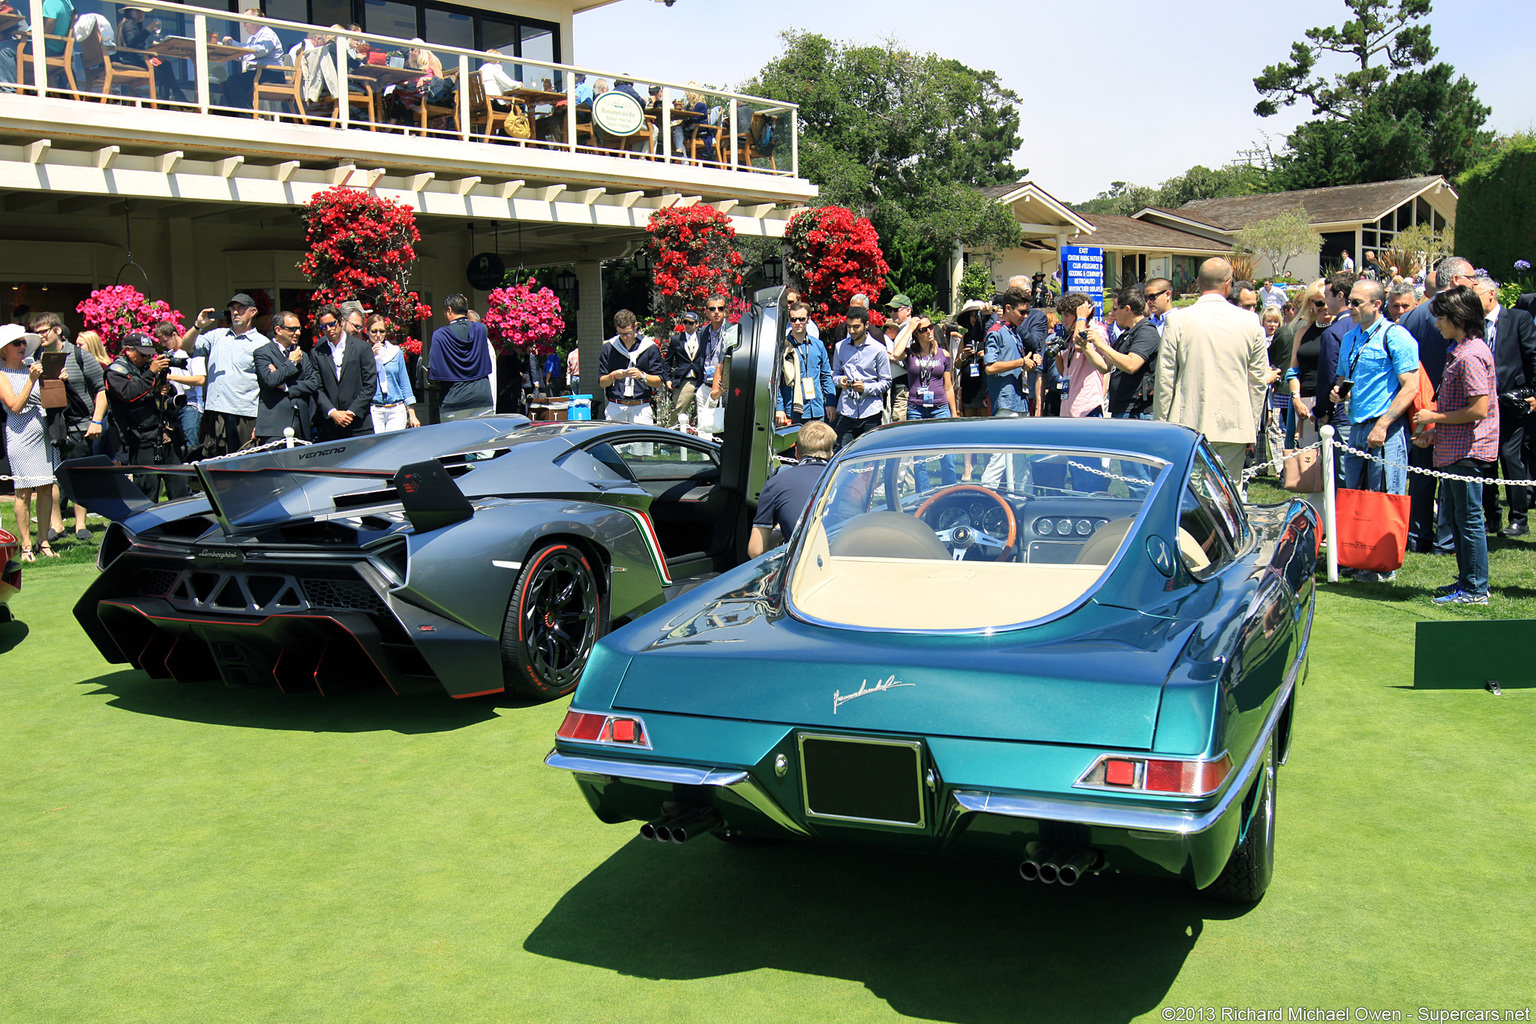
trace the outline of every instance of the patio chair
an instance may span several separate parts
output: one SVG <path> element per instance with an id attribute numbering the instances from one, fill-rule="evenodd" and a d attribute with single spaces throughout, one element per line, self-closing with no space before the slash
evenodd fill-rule
<path id="1" fill-rule="evenodd" d="M 68 33 L 63 36 L 45 35 L 45 40 L 64 43 L 64 50 L 61 55 L 45 54 L 45 70 L 51 81 L 55 72 L 61 72 L 68 82 L 70 91 L 78 95 L 78 88 L 73 75 L 75 44 L 73 33 Z M 33 62 L 29 55 L 31 36 L 22 38 L 17 47 L 17 85 L 26 86 L 31 84 L 30 80 L 33 70 Z"/>
<path id="2" fill-rule="evenodd" d="M 298 60 L 294 69 L 292 101 L 304 123 L 312 123 L 317 120 L 327 119 L 332 127 L 339 126 L 339 108 L 333 95 L 323 92 L 319 100 L 305 101 L 305 78 L 303 60 Z M 349 75 L 347 100 L 349 108 L 362 107 L 367 113 L 361 120 L 367 121 L 370 131 L 376 127 L 376 107 L 375 94 L 371 84 Z"/>
<path id="3" fill-rule="evenodd" d="M 302 115 L 303 107 L 299 100 L 298 86 L 299 68 L 285 65 L 280 67 L 266 66 L 259 70 L 252 89 L 252 117 L 259 120 L 264 112 L 273 115 L 273 120 L 280 120 L 282 114 L 289 112 L 283 107 L 292 107 L 295 112 Z M 265 100 L 280 104 L 280 110 L 263 112 L 262 105 Z M 280 71 L 283 77 L 275 81 L 268 78 L 269 73 Z"/>
<path id="4" fill-rule="evenodd" d="M 98 94 L 102 102 L 112 95 L 114 86 L 145 87 L 151 108 L 155 108 L 156 84 L 153 68 L 128 65 L 115 65 L 106 53 L 98 29 L 92 31 L 81 44 L 82 65 L 86 76 L 87 92 Z M 75 81 L 71 72 L 72 88 Z"/>
<path id="5" fill-rule="evenodd" d="M 469 77 L 470 132 L 474 133 L 479 125 L 486 141 L 491 141 L 498 133 L 498 128 L 511 119 L 520 116 L 527 117 L 522 105 L 511 99 L 504 100 L 511 108 L 507 110 L 498 109 L 486 92 L 483 79 L 478 73 L 472 73 Z"/>

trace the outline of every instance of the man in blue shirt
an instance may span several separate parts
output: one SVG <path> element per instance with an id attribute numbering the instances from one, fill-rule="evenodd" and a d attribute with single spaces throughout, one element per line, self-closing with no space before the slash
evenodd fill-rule
<path id="1" fill-rule="evenodd" d="M 864 307 L 852 306 L 846 312 L 847 337 L 838 343 L 832 365 L 833 384 L 839 389 L 837 432 L 838 449 L 880 425 L 884 409 L 884 397 L 891 385 L 889 360 L 883 342 L 871 342 L 867 330 L 869 312 Z"/>
<path id="2" fill-rule="evenodd" d="M 770 478 L 761 492 L 748 543 L 748 556 L 754 558 L 766 551 L 776 527 L 783 539 L 788 539 L 807 510 L 814 491 L 833 452 L 837 433 L 829 426 L 819 420 L 805 424 L 800 433 L 796 448 L 799 460 L 796 465 L 783 467 Z"/>
<path id="3" fill-rule="evenodd" d="M 985 356 L 988 388 L 992 414 L 996 416 L 1008 413 L 1031 414 L 1030 404 L 1024 386 L 1024 370 L 1038 368 L 1039 360 L 1026 352 L 1019 330 L 1028 312 L 1028 294 L 1023 288 L 1011 287 L 1003 294 L 1000 314 L 987 330 Z"/>
<path id="4" fill-rule="evenodd" d="M 1344 460 L 1345 487 L 1407 494 L 1407 451 L 1409 426 L 1404 414 L 1417 391 L 1419 356 L 1417 344 L 1403 326 L 1389 322 L 1382 313 L 1386 295 L 1379 281 L 1360 280 L 1352 288 L 1348 302 L 1355 328 L 1346 335 L 1340 348 L 1334 398 L 1342 415 L 1346 408 L 1350 422 L 1349 445 L 1385 457 L 1386 465 L 1346 452 Z"/>
<path id="5" fill-rule="evenodd" d="M 803 302 L 794 302 L 788 308 L 790 331 L 781 354 L 779 377 L 774 392 L 776 426 L 781 428 L 824 418 L 826 406 L 836 395 L 825 346 L 809 334 L 809 305 Z"/>

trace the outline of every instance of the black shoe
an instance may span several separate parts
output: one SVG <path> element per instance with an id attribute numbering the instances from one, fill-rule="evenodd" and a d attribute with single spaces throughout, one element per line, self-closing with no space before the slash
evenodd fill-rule
<path id="1" fill-rule="evenodd" d="M 60 530 L 55 530 L 50 528 L 47 532 L 47 539 L 49 543 L 59 540 L 63 535 Z"/>
<path id="2" fill-rule="evenodd" d="M 1499 532 L 1500 536 L 1506 538 L 1515 538 L 1527 535 L 1528 531 L 1528 527 L 1526 522 L 1512 522 L 1512 523 Z"/>

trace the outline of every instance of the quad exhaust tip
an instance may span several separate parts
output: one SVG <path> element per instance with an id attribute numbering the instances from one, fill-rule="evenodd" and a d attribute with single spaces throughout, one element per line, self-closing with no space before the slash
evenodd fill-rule
<path id="1" fill-rule="evenodd" d="M 1026 881 L 1036 881 L 1046 884 L 1060 884 L 1064 887 L 1074 886 L 1087 874 L 1096 869 L 1100 860 L 1099 852 L 1093 848 L 1074 847 L 1040 843 L 1031 845 L 1030 855 L 1018 866 L 1020 877 Z"/>
<path id="2" fill-rule="evenodd" d="M 640 825 L 639 834 L 643 840 L 675 844 L 681 844 L 706 833 L 719 829 L 724 823 L 718 811 L 709 807 L 682 807 L 656 820 Z"/>

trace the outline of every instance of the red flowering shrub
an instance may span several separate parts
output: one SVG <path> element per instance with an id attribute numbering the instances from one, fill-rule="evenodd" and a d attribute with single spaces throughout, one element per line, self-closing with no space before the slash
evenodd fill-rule
<path id="1" fill-rule="evenodd" d="M 824 330 L 843 323 L 849 301 L 855 294 L 864 293 L 874 306 L 884 288 L 889 268 L 881 252 L 879 237 L 868 218 L 857 217 L 847 208 L 828 206 L 803 210 L 790 219 L 785 238 L 792 246 L 785 262 L 789 273 L 801 283 L 802 298 L 811 306 L 812 319 Z M 884 319 L 872 309 L 872 320 L 878 326 Z"/>
<path id="2" fill-rule="evenodd" d="M 81 314 L 84 328 L 98 333 L 108 351 L 115 355 L 124 335 L 133 331 L 148 333 L 162 321 L 169 320 L 175 324 L 178 334 L 184 331 L 182 313 L 171 309 L 164 300 L 148 301 L 135 287 L 124 285 L 116 285 L 92 291 L 88 298 L 77 305 L 76 310 Z"/>
<path id="3" fill-rule="evenodd" d="M 500 352 L 510 345 L 542 355 L 551 352 L 553 342 L 566 330 L 560 301 L 548 287 L 538 287 L 536 278 L 530 278 L 526 284 L 495 289 L 489 294 L 487 308 L 483 321 L 490 337 Z"/>
<path id="4" fill-rule="evenodd" d="M 653 306 L 664 316 L 700 308 L 711 296 L 727 296 L 742 283 L 742 256 L 734 246 L 735 232 L 727 216 L 708 204 L 698 204 L 685 209 L 669 208 L 656 211 L 650 216 L 648 245 L 653 264 Z"/>
<path id="5" fill-rule="evenodd" d="M 316 193 L 303 211 L 308 251 L 297 267 L 316 287 L 312 300 L 314 306 L 356 300 L 402 329 L 431 315 L 430 307 L 420 302 L 417 293 L 406 290 L 416 256 L 413 246 L 420 241 L 412 208 L 355 188 L 336 186 Z M 401 346 L 414 354 L 420 354 L 420 341 L 405 338 Z"/>

